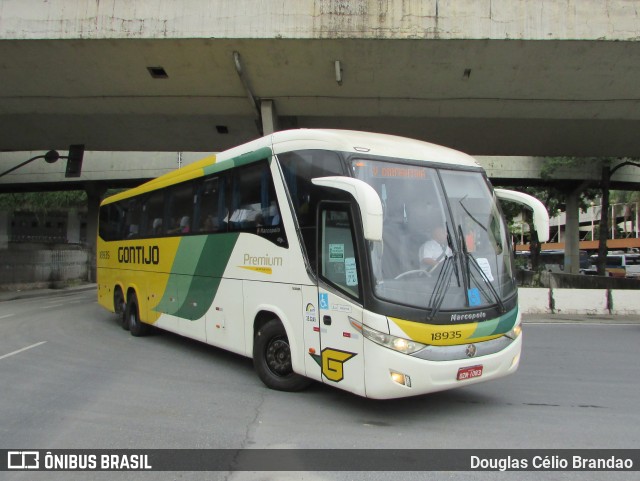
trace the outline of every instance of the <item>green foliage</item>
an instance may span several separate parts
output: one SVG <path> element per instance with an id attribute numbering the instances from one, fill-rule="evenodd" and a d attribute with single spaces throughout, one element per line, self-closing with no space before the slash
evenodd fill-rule
<path id="1" fill-rule="evenodd" d="M 19 193 L 12 193 L 0 194 L 0 210 L 13 211 L 28 211 L 38 213 L 43 213 L 62 210 L 73 207 L 81 208 L 87 205 L 87 195 L 85 191 L 62 191 L 58 192 L 41 192 Z"/>

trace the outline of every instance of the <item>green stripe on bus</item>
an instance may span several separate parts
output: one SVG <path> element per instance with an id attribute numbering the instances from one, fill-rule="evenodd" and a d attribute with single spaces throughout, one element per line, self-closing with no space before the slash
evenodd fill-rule
<path id="1" fill-rule="evenodd" d="M 238 238 L 238 233 L 185 237 L 181 240 L 163 298 L 154 310 L 191 320 L 201 319 L 210 307 L 216 294 L 230 257 Z M 177 291 L 179 299 L 178 303 L 171 302 L 171 295 Z"/>
<path id="2" fill-rule="evenodd" d="M 517 307 L 507 313 L 495 319 L 487 321 L 479 322 L 475 331 L 469 339 L 471 339 L 489 336 L 506 333 L 511 330 L 516 321 L 518 309 Z"/>
<path id="3" fill-rule="evenodd" d="M 518 310 L 518 306 L 511 311 L 500 317 L 498 325 L 495 330 L 493 334 L 502 334 L 510 331 L 514 326 L 516 322 L 517 318 Z"/>
<path id="4" fill-rule="evenodd" d="M 203 168 L 204 176 L 227 170 L 231 168 L 248 164 L 265 159 L 270 159 L 272 155 L 272 150 L 266 146 L 257 150 L 226 160 L 218 162 Z"/>

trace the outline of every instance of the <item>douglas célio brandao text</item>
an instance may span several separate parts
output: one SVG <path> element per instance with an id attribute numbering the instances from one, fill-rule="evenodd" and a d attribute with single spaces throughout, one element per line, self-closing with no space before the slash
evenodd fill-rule
<path id="1" fill-rule="evenodd" d="M 513 470 L 525 470 L 529 471 L 542 470 L 634 470 L 634 464 L 633 459 L 614 456 L 612 455 L 604 457 L 587 457 L 580 455 L 563 456 L 557 455 L 534 455 L 522 457 L 509 456 L 501 457 L 487 457 L 472 455 L 470 458 L 470 470 L 508 471 Z"/>

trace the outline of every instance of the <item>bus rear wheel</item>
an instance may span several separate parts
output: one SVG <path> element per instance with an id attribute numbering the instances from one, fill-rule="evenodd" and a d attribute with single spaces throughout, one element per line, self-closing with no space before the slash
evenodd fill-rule
<path id="1" fill-rule="evenodd" d="M 266 386 L 275 390 L 293 392 L 302 390 L 309 386 L 311 380 L 295 373 L 292 367 L 290 345 L 284 327 L 278 319 L 272 319 L 257 331 L 254 339 L 253 354 L 253 361 L 254 367 L 259 377 Z"/>
<path id="2" fill-rule="evenodd" d="M 149 334 L 151 328 L 148 324 L 144 323 L 140 320 L 138 303 L 136 294 L 131 292 L 126 307 L 126 319 L 131 334 L 136 337 L 141 337 Z"/>
<path id="3" fill-rule="evenodd" d="M 117 287 L 114 294 L 114 309 L 116 314 L 118 318 L 119 323 L 123 329 L 128 330 L 129 328 L 128 321 L 126 315 L 126 305 L 125 301 L 124 296 L 121 289 Z"/>

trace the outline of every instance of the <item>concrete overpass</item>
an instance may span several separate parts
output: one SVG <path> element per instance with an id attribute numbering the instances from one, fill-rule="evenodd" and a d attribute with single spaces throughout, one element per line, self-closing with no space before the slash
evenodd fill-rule
<path id="1" fill-rule="evenodd" d="M 619 156 L 640 157 L 640 2 L 633 0 L 402 0 L 184 0 L 176 3 L 159 0 L 0 0 L 0 152 L 0 169 L 10 168 L 15 156 L 33 150 L 67 149 L 70 144 L 85 144 L 89 151 L 217 152 L 272 131 L 292 127 L 324 127 L 376 131 L 427 140 L 478 155 L 524 155 Z M 101 192 L 100 180 L 118 167 L 110 161 L 100 161 L 89 154 L 78 184 L 58 183 L 57 188 L 84 187 L 90 194 L 90 218 Z M 16 173 L 1 180 L 2 190 L 27 189 Z M 51 167 L 33 164 L 29 184 L 40 173 Z M 153 176 L 143 162 L 138 168 L 140 177 Z M 500 164 L 495 171 L 509 172 L 515 180 L 510 164 Z M 621 169 L 619 181 L 629 180 Z"/>
<path id="2" fill-rule="evenodd" d="M 269 1 L 239 0 L 129 1 L 119 0 L 0 0 L 0 151 L 66 149 L 69 144 L 84 143 L 89 150 L 128 151 L 219 151 L 279 127 L 326 127 L 368 130 L 404 135 L 450 146 L 477 155 L 640 156 L 640 12 L 636 0 L 554 0 L 291 0 Z"/>
<path id="3" fill-rule="evenodd" d="M 55 163 L 49 164 L 42 159 L 36 160 L 0 178 L 0 193 L 14 192 L 95 189 L 104 190 L 108 188 L 132 187 L 171 171 L 185 166 L 207 156 L 211 152 L 149 152 L 85 151 L 81 175 L 77 178 L 65 178 L 66 161 L 61 159 Z M 553 184 L 560 186 L 577 186 L 582 184 L 596 187 L 600 181 L 601 171 L 596 164 L 588 164 L 578 169 L 565 167 L 555 172 L 552 179 L 541 180 L 541 171 L 545 159 L 541 157 L 521 156 L 474 156 L 479 164 L 484 168 L 494 184 L 502 186 L 546 185 Z M 625 166 L 616 171 L 611 180 L 612 188 L 624 190 L 635 190 L 640 188 L 640 169 L 630 166 Z M 2 172 L 7 170 L 33 157 L 45 155 L 45 151 L 0 152 Z M 64 150 L 59 154 L 66 155 Z"/>

